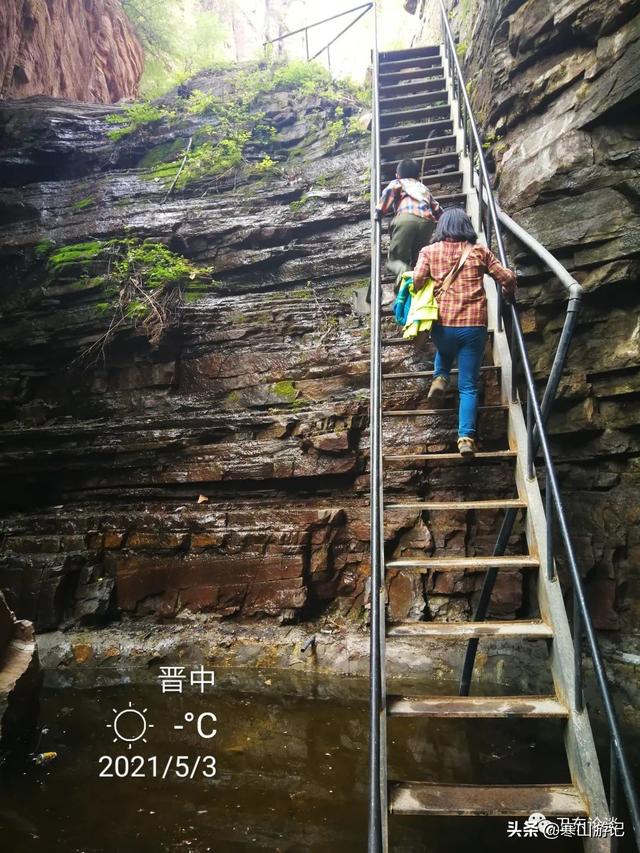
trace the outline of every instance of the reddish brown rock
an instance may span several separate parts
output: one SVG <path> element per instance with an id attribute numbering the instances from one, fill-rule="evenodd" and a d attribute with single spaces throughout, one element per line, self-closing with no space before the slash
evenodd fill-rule
<path id="1" fill-rule="evenodd" d="M 85 2 L 69 0 L 3 0 L 0 9 L 0 98 L 25 98 L 36 94 L 91 102 L 112 103 L 136 95 L 143 68 L 143 51 L 119 0 L 92 0 Z"/>

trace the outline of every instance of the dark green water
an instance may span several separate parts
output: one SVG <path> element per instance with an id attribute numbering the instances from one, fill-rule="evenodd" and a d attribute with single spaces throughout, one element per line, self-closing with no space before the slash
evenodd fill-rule
<path id="1" fill-rule="evenodd" d="M 227 692 L 220 683 L 202 695 L 185 686 L 186 693 L 163 695 L 159 686 L 45 691 L 41 719 L 46 729 L 38 749 L 58 751 L 58 758 L 47 766 L 1 776 L 0 827 L 1 849 L 18 853 L 224 853 L 252 851 L 346 853 L 366 850 L 367 705 L 360 697 L 349 700 Z M 495 721 L 427 721 L 390 720 L 390 778 L 455 782 L 560 783 L 568 780 L 559 724 L 553 721 L 502 721 L 498 738 Z M 538 851 L 582 849 L 574 840 L 507 839 L 507 820 L 391 818 L 391 850 L 395 853 Z M 130 703 L 154 726 L 128 750 L 126 742 L 113 743 L 115 713 L 128 708 Z M 115 770 L 99 757 L 119 755 L 118 772 L 145 772 L 144 778 L 100 778 L 100 769 Z M 215 712 L 217 735 L 206 741 L 194 729 L 199 714 Z M 130 714 L 120 718 L 119 731 L 129 738 L 141 732 L 140 717 Z M 150 778 L 153 755 L 160 777 L 170 755 L 188 757 L 170 768 L 166 778 Z M 215 778 L 202 776 L 203 755 L 216 756 Z M 201 757 L 193 779 L 176 778 L 175 772 L 191 774 L 196 758 Z M 268 691 L 278 690 L 277 675 L 271 675 Z M 213 722 L 204 719 L 207 734 Z"/>

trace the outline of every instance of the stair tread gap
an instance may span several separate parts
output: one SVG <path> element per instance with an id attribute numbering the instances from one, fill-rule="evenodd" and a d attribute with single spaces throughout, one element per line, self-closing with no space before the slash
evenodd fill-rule
<path id="1" fill-rule="evenodd" d="M 442 102 L 443 105 L 448 102 L 448 95 L 443 81 L 442 88 L 434 89 L 417 94 L 388 96 L 379 98 L 379 104 L 381 111 L 381 116 L 383 116 L 388 112 L 396 111 L 396 108 L 402 106 L 421 106 L 432 103 L 437 103 Z"/>
<path id="2" fill-rule="evenodd" d="M 389 811 L 393 814 L 418 815 L 499 816 L 509 817 L 528 816 L 535 812 L 541 812 L 547 816 L 587 816 L 585 801 L 573 785 L 470 785 L 435 782 L 396 782 L 389 785 Z"/>
<path id="3" fill-rule="evenodd" d="M 403 696 L 389 695 L 387 699 L 387 713 L 391 716 L 454 718 L 567 718 L 568 709 L 553 695 L 468 696 Z"/>
<path id="4" fill-rule="evenodd" d="M 448 118 L 428 122 L 418 123 L 420 124 L 394 125 L 390 127 L 381 128 L 380 133 L 381 137 L 384 135 L 389 136 L 405 134 L 415 131 L 423 131 L 427 132 L 431 129 L 442 127 L 453 127 L 453 120 Z"/>
<path id="5" fill-rule="evenodd" d="M 422 107 L 405 110 L 401 110 L 396 112 L 388 112 L 381 115 L 381 120 L 390 121 L 392 126 L 397 126 L 397 122 L 405 120 L 418 120 L 421 118 L 429 118 L 434 115 L 441 114 L 445 112 L 449 114 L 445 118 L 451 121 L 451 109 L 449 104 L 431 107 Z"/>
<path id="6" fill-rule="evenodd" d="M 387 637 L 408 637 L 468 640 L 475 637 L 534 638 L 545 639 L 553 637 L 553 632 L 550 626 L 540 620 L 491 620 L 479 622 L 406 622 L 389 626 L 386 633 Z"/>
<path id="7" fill-rule="evenodd" d="M 431 146 L 445 144 L 455 145 L 456 139 L 455 134 L 451 134 L 442 136 L 425 139 L 411 140 L 403 142 L 384 144 L 380 146 L 381 153 L 398 150 L 402 150 L 413 147 L 417 149 L 421 149 L 425 146 Z"/>

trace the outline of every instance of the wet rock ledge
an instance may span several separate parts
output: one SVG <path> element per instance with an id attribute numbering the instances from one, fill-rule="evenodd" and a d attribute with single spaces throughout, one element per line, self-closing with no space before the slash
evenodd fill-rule
<path id="1" fill-rule="evenodd" d="M 25 620 L 18 620 L 8 607 L 4 597 L 0 592 L 0 767 L 6 762 L 23 757 L 33 745 L 32 740 L 37 722 L 39 706 L 38 698 L 42 680 L 42 671 L 40 666 L 33 625 Z"/>

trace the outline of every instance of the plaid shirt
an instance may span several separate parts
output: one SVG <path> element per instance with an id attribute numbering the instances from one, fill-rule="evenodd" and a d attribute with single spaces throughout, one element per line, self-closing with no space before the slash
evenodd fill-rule
<path id="1" fill-rule="evenodd" d="M 490 250 L 482 245 L 476 244 L 454 281 L 440 300 L 439 294 L 443 281 L 457 263 L 466 244 L 462 242 L 441 241 L 427 246 L 421 250 L 414 272 L 414 287 L 419 290 L 429 277 L 436 281 L 434 292 L 439 308 L 439 323 L 444 326 L 466 327 L 467 326 L 487 326 L 487 302 L 483 284 L 483 276 L 488 273 L 506 292 L 508 296 L 514 296 L 516 289 L 516 275 L 511 270 L 504 268 Z"/>
<path id="2" fill-rule="evenodd" d="M 444 212 L 429 190 L 417 180 L 414 182 L 424 188 L 425 192 L 424 201 L 419 201 L 405 192 L 399 179 L 395 179 L 389 183 L 382 193 L 376 208 L 383 215 L 392 211 L 396 214 L 412 214 L 431 221 L 437 221 Z"/>

